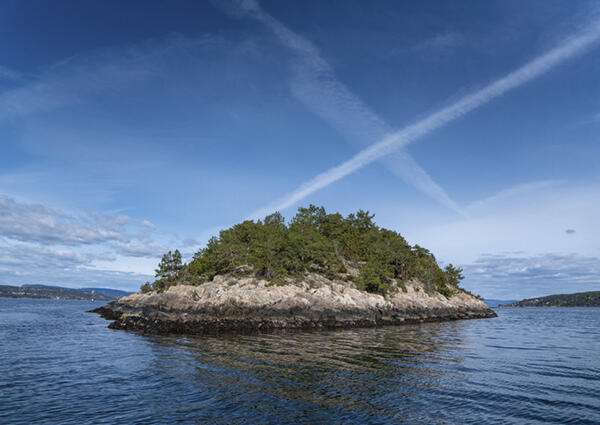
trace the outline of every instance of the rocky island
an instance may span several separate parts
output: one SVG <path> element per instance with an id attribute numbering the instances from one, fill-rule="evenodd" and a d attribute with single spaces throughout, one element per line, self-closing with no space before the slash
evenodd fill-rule
<path id="1" fill-rule="evenodd" d="M 200 250 L 188 264 L 182 264 L 180 251 L 165 253 L 156 272 L 157 281 L 142 285 L 141 292 L 114 301 L 93 311 L 112 321 L 110 328 L 162 333 L 197 333 L 228 331 L 363 327 L 421 322 L 496 317 L 495 313 L 477 297 L 459 287 L 462 270 L 449 265 L 442 271 L 431 252 L 417 245 L 411 247 L 399 233 L 377 227 L 372 220 L 374 216 L 363 210 L 345 217 L 339 214 L 327 214 L 324 208 L 312 206 L 300 209 L 288 225 L 278 212 L 260 221 L 246 221 L 221 232 L 218 238 L 211 238 L 205 249 Z"/>

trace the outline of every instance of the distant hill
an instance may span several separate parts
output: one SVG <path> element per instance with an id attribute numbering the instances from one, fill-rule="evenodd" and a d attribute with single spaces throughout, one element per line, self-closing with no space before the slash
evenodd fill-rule
<path id="1" fill-rule="evenodd" d="M 107 288 L 80 288 L 80 290 L 84 291 L 107 294 L 115 296 L 119 298 L 124 296 L 131 295 L 133 292 L 124 291 L 115 289 Z"/>
<path id="2" fill-rule="evenodd" d="M 34 298 L 53 299 L 76 300 L 99 300 L 108 301 L 115 300 L 121 297 L 129 294 L 128 292 L 104 288 L 92 288 L 76 289 L 42 285 L 28 285 L 18 286 L 0 285 L 0 297 L 11 298 Z"/>
<path id="3" fill-rule="evenodd" d="M 518 302 L 518 300 L 509 300 L 489 299 L 483 299 L 484 303 L 489 307 L 496 307 L 502 305 L 512 304 L 513 303 Z"/>
<path id="4" fill-rule="evenodd" d="M 570 294 L 561 294 L 535 298 L 527 299 L 509 304 L 508 306 L 517 307 L 600 307 L 600 291 L 595 291 L 593 292 L 586 292 Z"/>

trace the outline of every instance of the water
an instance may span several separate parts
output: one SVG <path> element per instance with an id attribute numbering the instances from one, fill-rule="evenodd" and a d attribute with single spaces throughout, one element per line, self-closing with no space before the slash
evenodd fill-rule
<path id="1" fill-rule="evenodd" d="M 63 424 L 96 423 L 100 424 L 205 423 L 247 424 L 385 424 L 390 423 L 441 424 L 520 423 L 600 423 L 600 309 L 498 309 L 499 318 L 372 329 L 213 337 L 151 337 L 107 329 L 107 321 L 85 311 L 102 303 L 48 300 L 0 299 L 0 424 L 58 423 Z"/>

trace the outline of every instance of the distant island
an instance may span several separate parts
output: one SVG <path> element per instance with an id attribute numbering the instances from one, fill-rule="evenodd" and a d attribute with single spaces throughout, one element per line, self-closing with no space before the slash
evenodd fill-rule
<path id="1" fill-rule="evenodd" d="M 534 298 L 526 299 L 506 305 L 502 305 L 502 307 L 600 307 L 600 291 L 593 291 L 591 292 L 585 292 L 569 294 L 560 294 Z"/>
<path id="2" fill-rule="evenodd" d="M 483 300 L 485 304 L 489 307 L 498 307 L 498 306 L 511 304 L 516 302 L 519 300 L 509 300 L 491 299 L 487 299 L 487 298 Z"/>
<path id="3" fill-rule="evenodd" d="M 495 313 L 477 297 L 459 287 L 463 270 L 450 264 L 442 270 L 431 252 L 418 245 L 411 246 L 396 232 L 378 227 L 373 221 L 374 215 L 361 210 L 344 218 L 340 213 L 328 214 L 323 207 L 299 208 L 297 215 L 287 224 L 279 212 L 268 216 L 264 220 L 243 222 L 220 232 L 219 236 L 210 239 L 206 247 L 197 252 L 188 264 L 182 264 L 182 257 L 177 249 L 164 255 L 156 271 L 156 281 L 143 284 L 140 292 L 93 310 L 113 322 L 109 327 L 150 332 L 197 333 L 221 331 L 358 327 L 433 321 L 495 317 Z"/>
<path id="4" fill-rule="evenodd" d="M 49 299 L 72 300 L 86 300 L 109 301 L 118 299 L 131 294 L 131 292 L 122 291 L 108 288 L 85 288 L 77 289 L 54 286 L 38 285 L 28 285 L 18 286 L 0 285 L 0 297 L 9 298 L 28 298 Z"/>

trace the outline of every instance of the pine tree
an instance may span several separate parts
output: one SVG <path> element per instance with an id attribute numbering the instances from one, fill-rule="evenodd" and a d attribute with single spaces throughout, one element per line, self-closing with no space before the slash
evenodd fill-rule
<path id="1" fill-rule="evenodd" d="M 460 281 L 465 278 L 462 274 L 463 269 L 454 267 L 452 264 L 449 264 L 445 269 L 444 271 L 446 275 L 446 279 L 449 284 L 453 286 L 458 286 Z"/>
<path id="2" fill-rule="evenodd" d="M 182 257 L 180 252 L 176 249 L 174 252 L 168 251 L 168 253 L 164 254 L 158 266 L 158 269 L 155 269 L 155 277 L 163 279 L 171 280 L 175 278 L 182 267 Z"/>
<path id="3" fill-rule="evenodd" d="M 181 253 L 176 249 L 174 252 L 170 251 L 168 253 L 164 254 L 159 264 L 157 269 L 155 269 L 155 275 L 158 279 L 152 284 L 152 289 L 161 292 L 176 284 L 177 277 L 183 266 Z"/>

